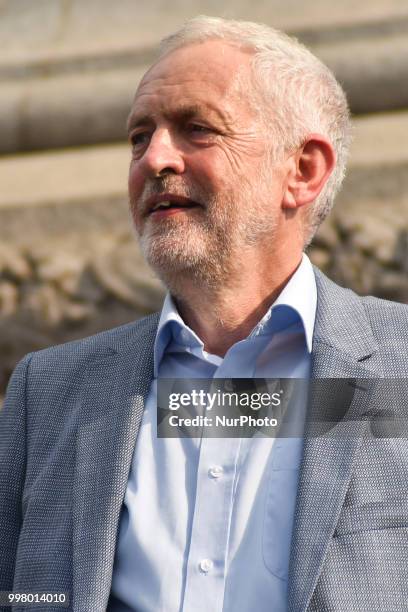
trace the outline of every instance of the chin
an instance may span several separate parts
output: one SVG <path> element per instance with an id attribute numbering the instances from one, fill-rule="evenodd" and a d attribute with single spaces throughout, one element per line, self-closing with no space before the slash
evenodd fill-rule
<path id="1" fill-rule="evenodd" d="M 196 260 L 199 249 L 193 249 L 189 248 L 182 236 L 177 237 L 164 234 L 152 236 L 148 235 L 141 236 L 140 243 L 143 254 L 149 264 L 154 268 L 160 268 L 172 270 L 175 269 L 183 269 Z"/>
<path id="2" fill-rule="evenodd" d="M 192 285 L 213 287 L 219 284 L 222 268 L 213 256 L 209 255 L 208 250 L 186 248 L 186 241 L 175 243 L 154 240 L 154 243 L 142 239 L 141 243 L 143 255 L 149 265 L 174 296 L 181 298 Z"/>
<path id="3" fill-rule="evenodd" d="M 151 228 L 147 227 L 140 238 L 140 243 L 143 254 L 150 265 L 154 268 L 159 268 L 182 271 L 191 267 L 195 267 L 199 265 L 208 258 L 209 250 L 205 236 L 199 231 L 192 231 L 191 227 L 187 227 L 181 228 L 176 226 L 164 228 L 162 225 L 160 228 Z"/>

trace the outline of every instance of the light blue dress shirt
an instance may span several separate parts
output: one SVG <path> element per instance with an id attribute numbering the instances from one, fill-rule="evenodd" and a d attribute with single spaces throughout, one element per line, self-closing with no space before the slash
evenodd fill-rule
<path id="1" fill-rule="evenodd" d="M 306 388 L 301 389 L 296 408 L 300 414 L 306 405 L 307 380 L 310 376 L 310 359 L 317 298 L 314 274 L 309 259 L 304 255 L 300 265 L 275 302 L 247 338 L 233 345 L 223 358 L 207 353 L 200 338 L 183 322 L 170 296 L 165 299 L 158 328 L 154 352 L 155 377 L 152 383 L 136 445 L 121 517 L 112 581 L 112 611 L 163 612 L 284 612 L 286 608 L 289 555 L 302 444 L 300 438 L 270 438 L 261 436 L 253 438 L 157 438 L 156 394 L 158 377 L 171 378 L 299 378 L 305 380 Z"/>

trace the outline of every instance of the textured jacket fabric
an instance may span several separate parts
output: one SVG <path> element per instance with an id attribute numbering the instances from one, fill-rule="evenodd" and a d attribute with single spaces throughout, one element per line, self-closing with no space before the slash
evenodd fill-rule
<path id="1" fill-rule="evenodd" d="M 13 374 L 0 418 L 0 590 L 70 592 L 70 610 L 77 612 L 101 612 L 107 610 L 118 525 L 135 443 L 153 373 L 153 346 L 159 316 L 153 315 L 140 321 L 82 340 L 25 356 Z M 346 422 L 342 430 L 351 435 L 336 435 L 336 429 L 306 438 L 301 468 L 292 541 L 288 591 L 288 612 L 396 612 L 408 609 L 408 441 L 403 437 L 379 438 L 366 421 L 357 419 Z M 408 371 L 408 306 L 360 296 L 339 287 L 315 269 L 318 297 L 312 356 L 312 379 L 337 378 L 369 383 L 348 385 L 348 414 L 360 415 L 391 408 L 403 416 L 407 404 L 403 390 Z M 316 405 L 330 413 L 339 395 L 335 382 L 317 391 L 309 406 L 312 413 Z M 377 381 L 388 377 L 401 379 L 386 394 Z M 59 610 L 63 608 L 31 606 L 23 610 Z"/>

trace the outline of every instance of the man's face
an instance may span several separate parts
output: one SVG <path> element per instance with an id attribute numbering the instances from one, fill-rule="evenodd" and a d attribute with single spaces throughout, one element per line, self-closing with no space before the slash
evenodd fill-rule
<path id="1" fill-rule="evenodd" d="M 251 101 L 253 87 L 251 77 L 250 54 L 219 41 L 209 41 L 179 49 L 168 54 L 148 71 L 137 90 L 129 121 L 129 137 L 132 144 L 132 157 L 129 176 L 130 207 L 146 259 L 170 286 L 176 275 L 192 276 L 216 284 L 233 266 L 237 267 L 248 249 L 258 249 L 261 257 L 263 249 L 270 248 L 278 221 L 283 185 L 283 172 L 277 163 L 272 169 L 270 162 L 268 134 Z"/>

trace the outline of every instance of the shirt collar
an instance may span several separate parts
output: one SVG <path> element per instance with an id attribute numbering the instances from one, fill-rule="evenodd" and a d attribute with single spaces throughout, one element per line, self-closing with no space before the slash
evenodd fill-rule
<path id="1" fill-rule="evenodd" d="M 158 374 L 158 369 L 164 353 L 168 345 L 172 338 L 177 337 L 180 342 L 190 346 L 203 344 L 194 331 L 185 324 L 178 311 L 175 303 L 170 293 L 166 293 L 157 330 L 154 348 L 154 374 L 156 378 Z"/>
<path id="2" fill-rule="evenodd" d="M 316 314 L 317 300 L 317 293 L 315 277 L 312 265 L 307 255 L 303 254 L 301 263 L 272 306 L 270 312 L 280 305 L 285 305 L 290 307 L 297 312 L 303 324 L 308 351 L 311 353 L 312 349 L 313 334 Z"/>
<path id="3" fill-rule="evenodd" d="M 267 332 L 270 327 L 269 323 L 273 321 L 272 314 L 275 310 L 276 316 L 281 309 L 289 309 L 300 319 L 303 326 L 307 348 L 310 354 L 312 350 L 312 344 L 317 302 L 317 292 L 315 278 L 312 265 L 307 255 L 304 253 L 299 266 L 268 311 L 251 332 L 252 336 Z M 176 337 L 187 346 L 202 346 L 202 340 L 185 324 L 178 311 L 174 301 L 169 293 L 167 292 L 163 305 L 159 321 L 154 348 L 154 364 L 155 376 L 157 377 L 158 368 L 166 348 L 172 337 Z"/>

